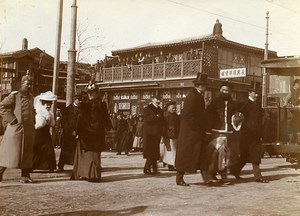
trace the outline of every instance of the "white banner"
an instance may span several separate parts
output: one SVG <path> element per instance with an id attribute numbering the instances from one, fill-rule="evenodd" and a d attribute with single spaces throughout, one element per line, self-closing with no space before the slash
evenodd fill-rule
<path id="1" fill-rule="evenodd" d="M 242 77 L 246 77 L 246 68 L 231 68 L 233 69 L 228 69 L 220 70 L 220 79 L 225 78 L 225 79 L 230 78 Z"/>

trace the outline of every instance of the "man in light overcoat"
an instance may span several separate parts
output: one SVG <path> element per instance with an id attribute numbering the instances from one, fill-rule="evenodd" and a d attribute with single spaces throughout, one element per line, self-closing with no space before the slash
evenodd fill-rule
<path id="1" fill-rule="evenodd" d="M 32 167 L 33 157 L 33 149 L 35 126 L 35 113 L 33 104 L 34 98 L 32 94 L 31 95 L 32 79 L 28 72 L 27 75 L 23 76 L 21 80 L 21 88 L 17 91 L 12 92 L 0 102 L 0 113 L 6 125 L 6 129 L 0 147 L 0 181 L 2 181 L 3 174 L 6 168 L 21 168 L 21 183 L 33 183 L 33 181 L 30 177 L 30 172 Z"/>

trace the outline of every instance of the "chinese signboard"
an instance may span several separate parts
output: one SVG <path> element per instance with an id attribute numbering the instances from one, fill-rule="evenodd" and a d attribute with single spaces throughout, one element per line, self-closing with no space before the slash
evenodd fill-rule
<path id="1" fill-rule="evenodd" d="M 225 79 L 230 78 L 242 77 L 246 77 L 246 68 L 231 68 L 233 69 L 228 69 L 220 70 L 220 79 L 225 78 Z"/>

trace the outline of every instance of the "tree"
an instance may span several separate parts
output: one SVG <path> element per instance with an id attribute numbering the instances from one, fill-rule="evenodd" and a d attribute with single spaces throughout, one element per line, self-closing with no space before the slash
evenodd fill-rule
<path id="1" fill-rule="evenodd" d="M 85 22 L 79 22 L 77 29 L 76 35 L 77 39 L 77 47 L 76 45 L 77 50 L 77 54 L 76 61 L 79 62 L 90 62 L 90 61 L 93 56 L 94 55 L 92 54 L 97 55 L 97 51 L 98 52 L 104 48 L 104 44 L 103 42 L 104 40 L 103 33 L 100 29 L 100 28 L 95 25 L 91 26 L 88 25 L 88 19 L 86 19 Z"/>

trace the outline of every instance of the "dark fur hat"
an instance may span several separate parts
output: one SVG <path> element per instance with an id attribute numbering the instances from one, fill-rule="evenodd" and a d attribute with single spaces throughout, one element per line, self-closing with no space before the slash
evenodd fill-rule
<path id="1" fill-rule="evenodd" d="M 222 81 L 220 85 L 220 89 L 224 86 L 226 86 L 230 88 L 231 89 L 232 89 L 232 85 L 229 81 L 225 80 L 227 81 Z"/>

